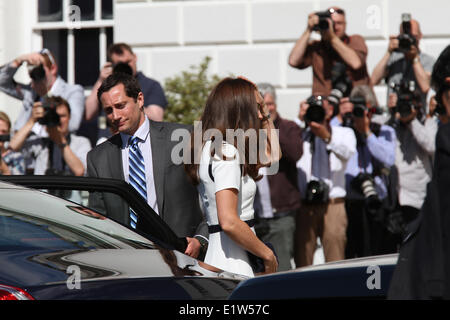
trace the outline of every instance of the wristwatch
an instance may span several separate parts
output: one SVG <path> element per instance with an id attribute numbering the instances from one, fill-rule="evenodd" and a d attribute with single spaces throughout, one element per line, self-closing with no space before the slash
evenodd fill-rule
<path id="1" fill-rule="evenodd" d="M 209 241 L 204 238 L 204 237 L 196 235 L 196 236 L 193 237 L 199 241 L 201 246 L 199 255 L 197 259 L 203 261 L 205 257 L 206 253 L 206 252 L 208 248 Z"/>
<path id="2" fill-rule="evenodd" d="M 62 144 L 58 144 L 58 146 L 61 150 L 65 148 L 68 144 L 69 143 L 60 143 Z"/>

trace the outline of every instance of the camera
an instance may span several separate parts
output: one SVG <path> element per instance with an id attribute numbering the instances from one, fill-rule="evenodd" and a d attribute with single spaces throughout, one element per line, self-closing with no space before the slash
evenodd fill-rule
<path id="1" fill-rule="evenodd" d="M 350 97 L 350 101 L 353 105 L 353 110 L 352 115 L 355 117 L 359 118 L 363 118 L 365 114 L 365 111 L 369 109 L 367 108 L 365 98 L 360 96 Z"/>
<path id="2" fill-rule="evenodd" d="M 133 75 L 133 73 L 132 69 L 127 63 L 123 62 L 119 62 L 113 66 L 113 73 L 119 73 L 117 72 L 124 73 L 129 75 Z"/>
<path id="3" fill-rule="evenodd" d="M 447 114 L 447 112 L 445 108 L 442 103 L 437 103 L 436 107 L 434 111 L 434 115 L 435 114 L 439 116 L 442 116 Z"/>
<path id="4" fill-rule="evenodd" d="M 346 72 L 347 68 L 345 64 L 341 62 L 336 62 L 333 66 L 331 70 L 331 75 L 332 89 L 329 96 L 328 95 L 328 100 L 333 106 L 336 114 L 338 110 L 339 102 L 340 104 L 340 99 L 349 95 L 352 89 L 352 81 L 348 76 Z"/>
<path id="5" fill-rule="evenodd" d="M 319 23 L 313 27 L 314 32 L 315 31 L 328 30 L 329 28 L 329 26 L 328 19 L 331 18 L 331 14 L 328 10 L 326 11 L 322 11 L 314 13 L 319 17 Z"/>
<path id="6" fill-rule="evenodd" d="M 38 124 L 45 125 L 49 127 L 55 127 L 59 125 L 60 125 L 60 117 L 56 111 L 56 106 L 52 105 L 48 100 L 48 97 L 44 97 L 42 100 L 42 106 L 44 109 L 44 116 L 38 120 Z"/>
<path id="7" fill-rule="evenodd" d="M 411 113 L 413 107 L 420 107 L 421 103 L 420 97 L 416 90 L 415 81 L 402 81 L 401 83 L 397 84 L 393 82 L 389 85 L 397 95 L 398 99 L 395 108 L 395 112 L 399 112 L 400 116 L 403 118 L 408 117 Z"/>
<path id="8" fill-rule="evenodd" d="M 0 142 L 5 142 L 10 141 L 10 134 L 3 134 L 5 135 L 0 135 Z"/>
<path id="9" fill-rule="evenodd" d="M 309 204 L 323 204 L 328 203 L 329 197 L 329 187 L 325 181 L 321 180 L 311 180 L 307 185 L 306 194 L 305 192 L 305 197 L 303 200 L 304 203 Z"/>
<path id="10" fill-rule="evenodd" d="M 307 99 L 307 102 L 309 106 L 306 112 L 304 117 L 306 124 L 308 124 L 313 121 L 314 122 L 321 123 L 324 121 L 325 117 L 325 110 L 323 106 L 323 101 L 321 96 L 315 97 L 316 96 L 312 96 Z"/>
<path id="11" fill-rule="evenodd" d="M 408 13 L 403 13 L 402 16 L 402 24 L 403 34 L 400 34 L 397 38 L 399 41 L 399 46 L 397 50 L 396 51 L 402 52 L 406 52 L 410 51 L 412 45 L 416 46 L 417 42 L 416 38 L 412 35 L 411 30 L 411 15 Z"/>
<path id="12" fill-rule="evenodd" d="M 42 64 L 41 64 L 37 66 L 30 65 L 28 66 L 28 70 L 30 78 L 35 82 L 39 82 L 45 79 L 46 78 L 46 74 L 44 68 Z"/>
<path id="13" fill-rule="evenodd" d="M 355 189 L 360 190 L 364 197 L 366 203 L 366 207 L 369 213 L 376 213 L 382 207 L 382 203 L 378 196 L 375 186 L 373 177 L 367 173 L 361 173 L 353 179 L 351 183 Z"/>

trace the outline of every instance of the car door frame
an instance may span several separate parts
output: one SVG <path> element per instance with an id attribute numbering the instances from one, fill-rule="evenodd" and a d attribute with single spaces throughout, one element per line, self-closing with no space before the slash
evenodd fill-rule
<path id="1" fill-rule="evenodd" d="M 123 180 L 103 178 L 68 176 L 28 175 L 0 175 L 0 180 L 11 183 L 34 189 L 39 189 L 76 190 L 94 192 L 107 192 L 115 194 L 121 197 L 129 204 L 133 204 L 132 207 L 138 217 L 138 221 L 136 229 L 131 228 L 125 216 L 121 219 L 115 219 L 105 214 L 99 213 L 116 222 L 136 232 L 163 247 L 169 249 L 174 249 L 184 253 L 187 246 L 187 239 L 178 237 L 172 229 L 167 224 L 148 204 L 139 194 L 136 190 Z"/>

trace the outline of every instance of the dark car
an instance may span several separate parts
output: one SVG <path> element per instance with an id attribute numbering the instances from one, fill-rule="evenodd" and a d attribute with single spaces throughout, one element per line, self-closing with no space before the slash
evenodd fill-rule
<path id="1" fill-rule="evenodd" d="M 86 189 L 105 190 L 120 194 L 130 201 L 134 201 L 133 207 L 143 222 L 136 231 L 117 221 L 112 220 L 85 206 L 56 197 L 50 194 L 5 182 L 0 182 L 0 299 L 177 299 L 226 299 L 244 277 L 215 269 L 182 253 L 185 245 L 184 239 L 179 239 L 163 221 L 144 203 L 138 199 L 132 199 L 136 194 L 128 189 L 127 185 L 109 181 L 96 181 L 102 179 L 86 179 L 91 184 Z M 22 177 L 22 184 L 33 184 L 37 188 L 46 188 L 48 192 L 53 192 L 57 189 L 66 189 L 81 190 L 84 180 L 70 177 L 55 177 L 39 182 L 39 178 Z"/>
<path id="2" fill-rule="evenodd" d="M 246 300 L 250 299 L 261 300 L 310 299 L 386 299 L 389 286 L 398 258 L 398 254 L 390 254 L 332 262 L 300 268 L 294 270 L 256 277 L 241 282 L 228 298 L 232 300 Z"/>

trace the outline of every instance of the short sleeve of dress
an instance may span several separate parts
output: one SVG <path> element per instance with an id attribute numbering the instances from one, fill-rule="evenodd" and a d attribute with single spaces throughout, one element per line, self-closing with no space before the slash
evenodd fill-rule
<path id="1" fill-rule="evenodd" d="M 222 149 L 223 155 L 227 157 L 227 160 L 221 159 L 216 155 L 212 161 L 212 173 L 214 178 L 215 186 L 215 192 L 217 192 L 226 189 L 236 189 L 240 192 L 241 176 L 241 171 L 239 157 L 237 150 L 233 145 L 229 144 L 224 144 Z"/>

